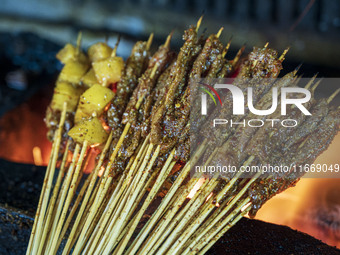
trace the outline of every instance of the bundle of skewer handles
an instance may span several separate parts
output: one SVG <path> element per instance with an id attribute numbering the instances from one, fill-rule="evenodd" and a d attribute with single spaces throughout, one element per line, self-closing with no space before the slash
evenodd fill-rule
<path id="1" fill-rule="evenodd" d="M 263 202 L 294 183 L 297 178 L 290 178 L 285 184 L 274 182 L 269 178 L 259 181 L 260 173 L 253 174 L 250 178 L 243 178 L 240 172 L 229 178 L 210 178 L 200 175 L 189 178 L 191 166 L 203 159 L 207 165 L 224 146 L 212 150 L 207 139 L 199 144 L 193 154 L 188 153 L 190 127 L 188 106 L 190 88 L 187 81 L 192 78 L 228 78 L 236 72 L 253 78 L 264 70 L 273 78 L 277 77 L 286 51 L 278 58 L 276 51 L 266 48 L 256 49 L 241 62 L 244 46 L 231 61 L 225 58 L 230 42 L 225 48 L 219 40 L 222 30 L 206 38 L 197 36 L 201 18 L 196 27 L 189 28 L 185 33 L 183 46 L 178 54 L 170 50 L 171 34 L 151 57 L 150 48 L 153 36 L 146 41 L 136 43 L 126 63 L 116 55 L 118 43 L 113 49 L 105 43 L 97 43 L 90 47 L 87 55 L 80 50 L 80 35 L 76 46 L 68 44 L 58 53 L 57 58 L 65 64 L 58 78 L 52 101 L 46 115 L 46 121 L 49 128 L 49 137 L 53 142 L 51 155 L 44 181 L 28 248 L 26 254 L 203 254 L 227 231 L 250 211 L 258 208 L 255 197 L 262 192 L 256 187 L 273 188 Z M 285 149 L 297 155 L 293 160 L 298 161 L 305 156 L 298 151 L 313 145 L 313 135 L 319 132 L 319 144 L 327 145 L 314 150 L 307 160 L 311 161 L 327 147 L 339 128 L 339 108 L 328 110 L 326 115 L 310 133 L 305 132 L 298 146 L 288 143 Z M 250 55 L 263 54 L 275 60 L 276 66 L 275 71 L 259 59 L 253 60 Z M 298 82 L 295 70 L 276 86 L 289 86 Z M 259 161 L 257 154 L 249 154 L 238 163 L 245 166 Z M 230 145 L 233 135 L 244 131 L 237 129 L 228 131 L 224 144 Z M 180 116 L 169 133 L 164 123 L 168 120 L 175 121 L 171 116 Z M 314 92 L 318 84 L 312 79 L 305 87 Z M 263 93 L 256 104 L 265 105 L 269 95 Z M 331 132 L 324 131 L 323 126 L 328 125 L 333 118 Z M 323 103 L 326 108 L 339 90 Z M 321 103 L 313 99 L 310 109 Z M 276 150 L 277 143 L 267 143 Z M 91 172 L 84 179 L 84 172 Z"/>

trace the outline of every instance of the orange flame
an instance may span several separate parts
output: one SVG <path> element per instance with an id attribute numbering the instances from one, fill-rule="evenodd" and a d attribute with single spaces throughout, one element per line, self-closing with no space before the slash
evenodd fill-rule
<path id="1" fill-rule="evenodd" d="M 277 224 L 288 226 L 311 235 L 330 245 L 340 247 L 340 228 L 336 226 L 340 226 L 340 179 L 307 178 L 307 176 L 299 181 L 296 186 L 288 189 L 282 193 L 277 195 L 271 199 L 261 208 L 256 216 L 257 219 Z M 316 159 L 315 164 L 325 164 L 330 165 L 339 164 L 340 133 L 338 134 L 328 149 Z"/>
<path id="2" fill-rule="evenodd" d="M 43 164 L 42 154 L 41 151 L 40 147 L 36 146 L 35 146 L 32 151 L 33 154 L 34 164 L 38 166 L 42 166 Z"/>

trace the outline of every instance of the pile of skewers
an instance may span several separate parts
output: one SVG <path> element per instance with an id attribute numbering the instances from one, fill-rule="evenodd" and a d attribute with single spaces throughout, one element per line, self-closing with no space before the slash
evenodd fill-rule
<path id="1" fill-rule="evenodd" d="M 325 150 L 339 130 L 340 118 L 340 109 L 328 105 L 339 91 L 335 92 L 330 98 L 317 100 L 313 98 L 304 106 L 311 111 L 314 118 L 310 119 L 293 107 L 289 107 L 287 115 L 299 120 L 299 125 L 293 129 L 277 130 L 266 124 L 262 129 L 247 127 L 231 127 L 222 134 L 220 130 L 207 134 L 203 127 L 210 119 L 194 122 L 190 121 L 190 81 L 203 78 L 210 79 L 236 77 L 234 83 L 241 88 L 254 87 L 254 104 L 257 109 L 267 109 L 271 102 L 270 88 L 296 86 L 299 81 L 296 70 L 277 80 L 287 50 L 280 56 L 266 45 L 262 48 L 256 48 L 242 60 L 243 46 L 232 60 L 225 58 L 231 42 L 225 47 L 219 39 L 222 29 L 207 37 L 198 35 L 201 18 L 196 25 L 186 30 L 183 37 L 184 43 L 178 54 L 170 49 L 171 34 L 153 55 L 150 51 L 153 35 L 145 42 L 137 42 L 126 62 L 116 55 L 118 42 L 113 50 L 105 43 L 97 43 L 89 48 L 86 55 L 80 49 L 80 36 L 76 46 L 68 44 L 58 53 L 57 58 L 65 65 L 58 78 L 52 101 L 46 115 L 46 122 L 49 129 L 48 137 L 53 141 L 52 153 L 46 174 L 28 248 L 27 254 L 96 254 L 203 254 L 229 229 L 246 214 L 255 215 L 258 209 L 271 197 L 295 184 L 302 174 L 291 172 L 281 176 L 270 176 L 259 178 L 261 173 L 256 173 L 244 179 L 241 172 L 225 174 L 220 178 L 211 178 L 197 174 L 190 178 L 191 166 L 197 163 L 244 166 L 278 162 L 285 165 L 312 163 L 319 154 Z M 207 137 L 192 148 L 191 132 Z M 318 84 L 313 77 L 305 87 L 310 90 L 313 96 Z M 230 94 L 223 99 L 231 107 L 225 107 L 224 116 L 232 116 Z M 271 79 L 263 86 L 255 87 L 263 79 Z M 90 168 L 91 172 L 82 183 L 83 173 Z M 237 116 L 238 121 L 253 114 L 247 112 L 246 116 Z M 270 117 L 274 120 L 280 113 L 276 111 Z M 221 114 L 213 112 L 209 118 Z"/>

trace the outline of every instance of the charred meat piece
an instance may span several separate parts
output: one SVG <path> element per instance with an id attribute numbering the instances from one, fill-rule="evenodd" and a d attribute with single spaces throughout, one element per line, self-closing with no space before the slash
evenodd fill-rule
<path id="1" fill-rule="evenodd" d="M 323 119 L 319 121 L 317 129 L 307 129 L 310 133 L 302 140 L 298 138 L 295 144 L 290 144 L 286 147 L 282 148 L 283 153 L 278 157 L 273 156 L 269 159 L 271 164 L 288 166 L 293 165 L 297 165 L 296 172 L 293 168 L 288 174 L 281 176 L 269 177 L 265 179 L 258 179 L 249 189 L 248 194 L 252 200 L 252 208 L 250 212 L 250 216 L 255 216 L 256 212 L 260 209 L 263 204 L 275 195 L 294 185 L 304 173 L 300 171 L 299 166 L 313 163 L 317 156 L 327 148 L 339 130 L 340 120 L 340 109 L 331 109 Z M 302 130 L 306 128 L 305 126 L 301 125 Z M 301 142 L 303 142 L 303 146 L 300 147 Z"/>
<path id="2" fill-rule="evenodd" d="M 147 42 L 137 42 L 133 48 L 130 57 L 127 59 L 125 69 L 122 75 L 121 79 L 117 84 L 116 91 L 116 95 L 109 107 L 107 114 L 107 120 L 109 125 L 113 131 L 114 137 L 119 137 L 122 131 L 122 125 L 121 123 L 123 114 L 129 99 L 133 91 L 137 85 L 139 78 L 145 70 L 148 63 L 149 57 L 149 52 L 147 48 Z"/>

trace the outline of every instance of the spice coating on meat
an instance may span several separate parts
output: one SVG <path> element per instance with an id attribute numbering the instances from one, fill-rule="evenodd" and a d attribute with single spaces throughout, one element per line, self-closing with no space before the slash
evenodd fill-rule
<path id="1" fill-rule="evenodd" d="M 135 88 L 123 115 L 122 124 L 127 124 L 128 122 L 131 126 L 128 133 L 125 138 L 123 143 L 119 150 L 118 155 L 119 155 L 115 162 L 114 173 L 123 171 L 128 160 L 133 154 L 139 145 L 141 138 L 141 128 L 144 120 L 144 116 L 147 118 L 150 111 L 150 102 L 148 98 L 154 95 L 154 88 L 157 83 L 157 81 L 160 76 L 172 61 L 174 55 L 168 44 L 160 47 L 156 53 L 152 57 L 149 62 L 148 68 L 146 70 L 139 80 L 138 86 Z M 116 148 L 117 139 L 111 144 L 111 152 Z"/>
<path id="2" fill-rule="evenodd" d="M 149 53 L 147 49 L 147 42 L 137 42 L 132 50 L 131 56 L 127 59 L 125 69 L 122 75 L 122 79 L 117 83 L 117 89 L 115 97 L 109 107 L 107 114 L 107 119 L 109 125 L 113 131 L 113 137 L 119 137 L 122 131 L 122 126 L 121 122 L 124 111 L 128 101 L 133 91 L 138 83 L 139 78 L 145 70 L 149 59 Z"/>
<path id="3" fill-rule="evenodd" d="M 184 37 L 185 42 L 180 51 L 178 55 L 177 59 L 172 68 L 169 80 L 168 81 L 168 87 L 159 104 L 159 108 L 158 106 L 153 113 L 151 123 L 151 143 L 156 144 L 161 144 L 164 137 L 164 132 L 169 126 L 169 124 L 172 125 L 172 130 L 176 129 L 179 130 L 176 126 L 176 120 L 174 120 L 172 116 L 176 106 L 174 104 L 175 99 L 179 97 L 183 88 L 187 83 L 187 77 L 192 65 L 193 60 L 200 50 L 201 46 L 200 46 L 195 27 L 192 27 L 186 31 Z M 172 134 L 171 136 L 164 139 L 172 139 Z M 167 127 L 163 126 L 167 124 Z"/>
<path id="4" fill-rule="evenodd" d="M 313 163 L 317 156 L 327 149 L 334 137 L 339 132 L 340 118 L 340 110 L 333 109 L 321 120 L 318 123 L 318 128 L 314 130 L 307 129 L 309 132 L 308 136 L 301 141 L 301 139 L 295 140 L 296 144 L 290 144 L 286 147 L 282 148 L 283 153 L 279 156 L 272 156 L 270 159 L 270 163 L 277 165 L 297 165 L 296 172 L 291 168 L 291 172 L 285 175 L 264 179 L 258 179 L 249 189 L 248 193 L 252 202 L 252 208 L 250 212 L 250 216 L 254 217 L 263 204 L 275 195 L 294 185 L 305 172 L 300 172 L 299 166 L 302 166 Z M 306 129 L 305 125 L 300 128 Z M 300 147 L 301 142 L 303 142 L 303 146 Z M 322 107 L 327 108 L 327 105 Z"/>

